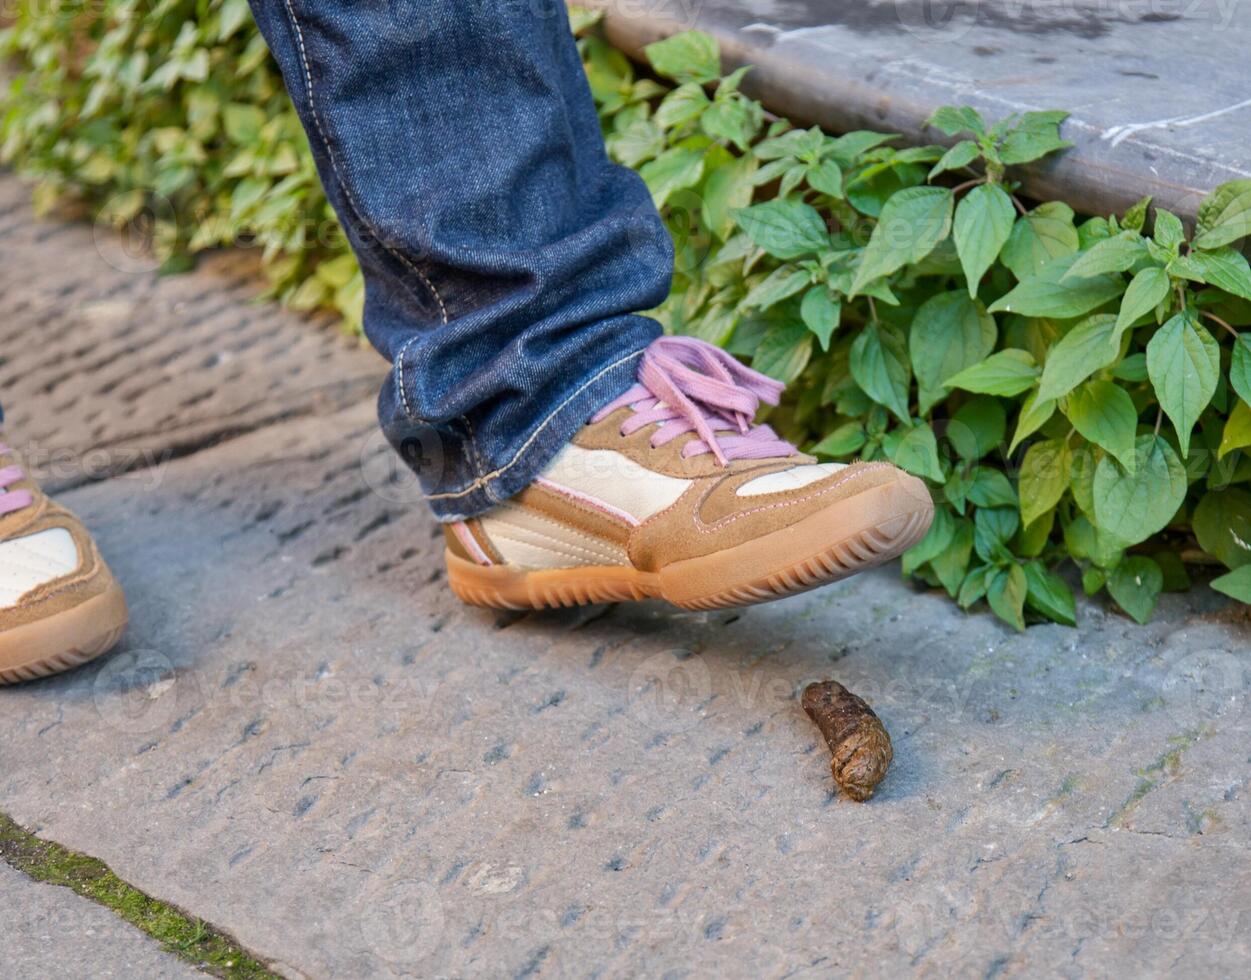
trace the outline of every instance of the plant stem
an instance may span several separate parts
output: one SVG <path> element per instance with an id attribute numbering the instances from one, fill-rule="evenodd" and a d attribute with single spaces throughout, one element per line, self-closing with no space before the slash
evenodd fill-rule
<path id="1" fill-rule="evenodd" d="M 953 196 L 976 185 L 985 182 L 987 178 L 983 177 L 978 177 L 956 185 L 952 190 Z"/>
<path id="2" fill-rule="evenodd" d="M 1240 335 L 1235 328 L 1222 318 L 1206 310 L 1201 310 L 1200 315 L 1209 319 L 1223 327 L 1232 336 L 1236 338 Z"/>
<path id="3" fill-rule="evenodd" d="M 1027 215 L 1027 210 L 1016 194 L 1012 194 L 1011 199 L 1019 214 L 1023 216 Z"/>
<path id="4" fill-rule="evenodd" d="M 875 299 L 871 296 L 865 296 L 869 307 L 870 315 L 870 323 L 877 323 L 877 318 Z"/>

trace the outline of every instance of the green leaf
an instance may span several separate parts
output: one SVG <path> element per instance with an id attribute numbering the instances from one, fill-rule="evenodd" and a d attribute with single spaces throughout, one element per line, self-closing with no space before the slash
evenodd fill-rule
<path id="1" fill-rule="evenodd" d="M 1079 516 L 1069 521 L 1064 528 L 1064 539 L 1071 556 L 1080 560 L 1090 559 L 1101 569 L 1108 569 L 1120 561 L 1124 550 L 1116 539 L 1105 532 L 1098 531 L 1085 516 Z M 1102 586 L 1102 580 L 1096 588 Z"/>
<path id="2" fill-rule="evenodd" d="M 1083 513 L 1092 517 L 1094 512 L 1094 480 L 1097 464 L 1102 455 L 1090 446 L 1080 444 L 1073 453 L 1070 465 L 1069 484 L 1074 500 Z M 1135 457 L 1135 468 L 1138 461 Z"/>
<path id="3" fill-rule="evenodd" d="M 1229 568 L 1238 568 L 1251 562 L 1251 494 L 1240 488 L 1232 487 L 1226 489 L 1208 491 L 1195 508 L 1192 518 L 1192 526 L 1196 537 L 1203 550 L 1217 558 Z"/>
<path id="4" fill-rule="evenodd" d="M 1048 263 L 1057 258 L 1075 253 L 1079 246 L 1079 236 L 1074 224 L 1074 213 L 1071 208 L 1061 202 L 1050 202 L 1043 204 L 1017 219 L 1010 236 L 1001 253 L 1001 260 L 1019 280 L 1026 280 L 1038 274 Z"/>
<path id="5" fill-rule="evenodd" d="M 993 612 L 1001 619 L 1020 631 L 1024 631 L 1025 625 L 1023 611 L 1028 591 L 1028 583 L 1025 572 L 1019 564 L 1012 564 L 1005 568 L 998 570 L 991 579 L 987 591 L 987 601 Z"/>
<path id="6" fill-rule="evenodd" d="M 1068 488 L 1071 456 L 1065 440 L 1056 439 L 1037 442 L 1031 445 L 1023 458 L 1018 481 L 1021 517 L 1026 526 L 1030 523 L 1056 506 Z"/>
<path id="7" fill-rule="evenodd" d="M 655 126 L 665 130 L 677 129 L 699 118 L 711 103 L 701 84 L 696 82 L 689 82 L 678 87 L 665 96 L 657 107 L 653 119 Z"/>
<path id="8" fill-rule="evenodd" d="M 950 291 L 931 296 L 917 310 L 910 329 L 909 350 L 914 371 L 920 388 L 919 409 L 923 414 L 948 394 L 943 382 L 967 368 L 980 363 L 989 356 L 997 340 L 996 323 L 980 303 L 970 298 L 962 291 Z"/>
<path id="9" fill-rule="evenodd" d="M 1064 408 L 1065 413 L 1079 433 L 1089 441 L 1101 447 L 1118 459 L 1127 470 L 1132 472 L 1135 462 L 1135 442 L 1137 427 L 1137 412 L 1128 393 L 1111 381 L 1093 380 L 1079 387 L 1070 395 Z"/>
<path id="10" fill-rule="evenodd" d="M 1124 558 L 1112 571 L 1107 580 L 1108 591 L 1117 604 L 1138 623 L 1144 624 L 1149 620 L 1163 586 L 1163 575 L 1158 565 L 1152 560 L 1144 556 L 1132 555 Z"/>
<path id="11" fill-rule="evenodd" d="M 1251 565 L 1246 565 L 1214 579 L 1210 584 L 1212 588 L 1242 603 L 1251 604 Z"/>
<path id="12" fill-rule="evenodd" d="M 1169 275 L 1159 266 L 1152 266 L 1141 270 L 1134 276 L 1126 290 L 1117 317 L 1113 337 L 1114 341 L 1119 339 L 1122 333 L 1141 317 L 1149 313 L 1168 295 L 1170 288 Z"/>
<path id="13" fill-rule="evenodd" d="M 1239 251 L 1225 247 L 1206 252 L 1196 251 L 1188 255 L 1175 258 L 1168 266 L 1169 274 L 1190 280 L 1214 285 L 1233 295 L 1246 299 L 1251 299 L 1251 269 L 1246 258 Z"/>
<path id="14" fill-rule="evenodd" d="M 662 207 L 672 194 L 679 190 L 695 186 L 702 179 L 704 168 L 704 152 L 688 148 L 672 148 L 642 166 L 639 171 L 649 190 L 657 207 Z"/>
<path id="15" fill-rule="evenodd" d="M 960 202 L 955 211 L 953 236 L 959 258 L 966 277 L 970 297 L 975 297 L 981 278 L 995 261 L 1013 230 L 1015 211 L 1010 197 L 1000 186 L 987 183 L 973 188 Z"/>
<path id="16" fill-rule="evenodd" d="M 965 369 L 943 382 L 947 387 L 956 388 L 978 393 L 1009 397 L 1017 395 L 1033 386 L 1040 373 L 1039 369 L 1032 355 L 1025 351 L 1017 349 L 1007 349 L 996 353 L 980 363 Z"/>
<path id="17" fill-rule="evenodd" d="M 1058 575 L 1050 570 L 1039 560 L 1027 562 L 1024 568 L 1028 589 L 1026 600 L 1027 605 L 1036 612 L 1055 622 L 1070 626 L 1076 626 L 1074 597 L 1066 582 Z"/>
<path id="18" fill-rule="evenodd" d="M 999 149 L 999 155 L 1005 165 L 1012 165 L 1030 162 L 1057 150 L 1073 146 L 1071 142 L 1061 139 L 1059 135 L 1059 125 L 1069 116 L 1067 112 L 1056 111 L 1026 112 L 1019 124 L 1004 137 Z"/>
<path id="19" fill-rule="evenodd" d="M 967 496 L 968 501 L 982 508 L 1018 508 L 1018 498 L 1004 472 L 985 466 L 979 466 L 975 468 Z"/>
<path id="20" fill-rule="evenodd" d="M 806 366 L 811 355 L 812 336 L 802 324 L 786 323 L 771 327 L 762 338 L 752 359 L 752 367 L 777 380 L 788 383 L 798 376 Z"/>
<path id="21" fill-rule="evenodd" d="M 968 572 L 960 586 L 957 601 L 961 608 L 966 610 L 975 603 L 985 596 L 991 578 L 996 571 L 996 567 L 992 565 L 983 565 Z"/>
<path id="22" fill-rule="evenodd" d="M 949 188 L 922 186 L 906 188 L 893 194 L 886 203 L 862 256 L 852 284 L 851 295 L 859 294 L 872 281 L 890 274 L 906 264 L 919 262 L 929 254 L 937 244 L 947 237 L 951 229 L 953 198 Z"/>
<path id="23" fill-rule="evenodd" d="M 850 371 L 857 384 L 876 402 L 888 408 L 905 424 L 910 422 L 908 407 L 908 391 L 910 376 L 906 350 L 897 336 L 876 322 L 863 329 L 852 344 L 850 355 Z"/>
<path id="24" fill-rule="evenodd" d="M 1103 569 L 1095 566 L 1093 566 L 1084 570 L 1082 574 L 1082 583 L 1084 591 L 1088 596 L 1092 596 L 1102 589 L 1106 582 L 1107 576 Z"/>
<path id="25" fill-rule="evenodd" d="M 823 351 L 828 351 L 831 334 L 838 327 L 841 316 L 841 302 L 832 295 L 827 287 L 818 284 L 807 291 L 801 304 L 800 315 L 805 324 L 817 338 Z"/>
<path id="26" fill-rule="evenodd" d="M 848 456 L 862 448 L 866 441 L 866 436 L 863 426 L 857 422 L 850 422 L 837 428 L 813 447 L 810 452 L 815 455 L 838 458 Z"/>
<path id="27" fill-rule="evenodd" d="M 1251 180 L 1243 179 L 1219 185 L 1200 205 L 1198 210 L 1194 243 L 1198 248 L 1207 249 L 1218 248 L 1251 234 Z"/>
<path id="28" fill-rule="evenodd" d="M 827 140 L 826 145 L 829 153 L 845 168 L 850 167 L 871 150 L 895 138 L 898 134 L 890 134 L 864 130 L 857 130 L 842 135 L 836 138 Z"/>
<path id="29" fill-rule="evenodd" d="M 1083 278 L 1090 278 L 1109 273 L 1126 271 L 1146 256 L 1146 248 L 1137 232 L 1127 232 L 1099 242 L 1090 249 L 1080 254 L 1063 275 L 1062 281 Z"/>
<path id="30" fill-rule="evenodd" d="M 925 536 L 904 554 L 904 571 L 908 574 L 939 555 L 948 548 L 955 536 L 957 527 L 956 520 L 946 508 L 939 507 L 935 510 L 933 519 Z"/>
<path id="31" fill-rule="evenodd" d="M 223 41 L 234 35 L 236 31 L 251 19 L 247 0 L 224 0 L 221 4 L 217 39 Z"/>
<path id="32" fill-rule="evenodd" d="M 974 517 L 974 548 L 980 557 L 989 562 L 997 562 L 1011 557 L 1006 546 L 1021 524 L 1017 508 L 1005 506 L 994 508 L 984 507 L 978 509 Z"/>
<path id="33" fill-rule="evenodd" d="M 989 312 L 1003 311 L 1038 317 L 1071 318 L 1090 312 L 1122 293 L 1126 285 L 1119 276 L 1098 276 L 1065 282 L 1061 281 L 1076 259 L 1074 255 L 1065 255 L 1051 261 L 1034 276 L 1021 282 L 989 307 Z"/>
<path id="34" fill-rule="evenodd" d="M 1112 366 L 1111 375 L 1118 380 L 1130 382 L 1132 384 L 1138 384 L 1148 379 L 1145 352 L 1140 351 L 1124 358 Z"/>
<path id="35" fill-rule="evenodd" d="M 1171 212 L 1157 207 L 1155 211 L 1155 218 L 1153 238 L 1157 244 L 1174 253 L 1185 239 L 1184 228 L 1179 218 Z"/>
<path id="36" fill-rule="evenodd" d="M 1168 442 L 1158 435 L 1146 434 L 1136 439 L 1136 465 L 1132 474 L 1108 457 L 1101 459 L 1096 467 L 1093 485 L 1093 510 L 1098 526 L 1124 548 L 1143 541 L 1167 526 L 1184 501 L 1188 484 L 1185 468 Z"/>
<path id="37" fill-rule="evenodd" d="M 1038 397 L 1045 400 L 1058 398 L 1066 394 L 1096 371 L 1115 361 L 1119 350 L 1112 340 L 1116 318 L 1106 314 L 1099 314 L 1088 318 L 1075 326 L 1054 345 L 1048 354 L 1040 383 Z"/>
<path id="38" fill-rule="evenodd" d="M 711 35 L 698 31 L 687 31 L 646 46 L 644 52 L 653 68 L 659 75 L 681 82 L 710 82 L 719 78 L 721 74 L 721 68 L 718 42 Z"/>
<path id="39" fill-rule="evenodd" d="M 1151 557 L 1159 567 L 1163 575 L 1163 592 L 1185 592 L 1191 587 L 1191 581 L 1183 562 L 1176 552 L 1167 550 L 1153 553 Z"/>
<path id="40" fill-rule="evenodd" d="M 979 136 L 985 135 L 986 131 L 985 123 L 979 113 L 973 108 L 966 106 L 955 107 L 951 106 L 943 106 L 936 110 L 925 123 L 926 127 L 934 127 L 949 137 L 967 131 Z"/>
<path id="41" fill-rule="evenodd" d="M 758 165 L 754 157 L 746 155 L 716 167 L 709 173 L 704 185 L 701 216 L 708 229 L 721 240 L 725 241 L 733 234 L 735 227 L 734 212 L 750 205 L 753 193 L 752 179 Z"/>
<path id="42" fill-rule="evenodd" d="M 962 140 L 951 147 L 935 164 L 928 174 L 929 180 L 942 173 L 966 167 L 980 156 L 980 150 L 977 144 L 968 140 Z"/>
<path id="43" fill-rule="evenodd" d="M 1053 415 L 1057 404 L 1055 399 L 1039 399 L 1036 392 L 1032 392 L 1027 397 L 1021 408 L 1015 433 L 1009 447 L 1009 454 L 1013 453 L 1023 440 L 1043 426 Z"/>
<path id="44" fill-rule="evenodd" d="M 833 160 L 827 160 L 807 172 L 807 180 L 810 186 L 817 191 L 838 199 L 843 198 L 842 171 L 838 164 Z"/>
<path id="45" fill-rule="evenodd" d="M 972 524 L 966 520 L 958 520 L 950 544 L 938 555 L 930 560 L 930 565 L 946 591 L 954 598 L 957 594 L 965 575 L 973 547 L 974 531 Z"/>
<path id="46" fill-rule="evenodd" d="M 1220 374 L 1220 349 L 1211 335 L 1188 314 L 1179 313 L 1162 326 L 1151 339 L 1146 348 L 1148 372 L 1161 407 L 1172 423 L 1177 432 L 1183 457 L 1188 456 L 1191 431 L 1195 422 L 1215 393 Z"/>
<path id="47" fill-rule="evenodd" d="M 949 421 L 945 434 L 961 458 L 970 461 L 979 460 L 1001 444 L 1005 434 L 1006 418 L 1004 410 L 997 400 L 988 396 L 978 396 L 969 400 L 957 410 Z"/>
<path id="48" fill-rule="evenodd" d="M 1152 195 L 1146 195 L 1125 211 L 1121 219 L 1122 228 L 1141 233 L 1145 224 L 1148 208 L 1152 199 Z"/>
<path id="49" fill-rule="evenodd" d="M 824 220 L 814 208 L 795 199 L 778 199 L 732 212 L 738 225 L 758 246 L 779 259 L 792 259 L 822 251 L 829 247 L 829 234 Z"/>
<path id="50" fill-rule="evenodd" d="M 1234 342 L 1229 375 L 1230 384 L 1243 402 L 1251 405 L 1251 333 L 1240 333 Z"/>
<path id="51" fill-rule="evenodd" d="M 1234 406 L 1224 426 L 1218 452 L 1218 459 L 1222 459 L 1233 450 L 1251 446 L 1251 408 L 1240 398 L 1234 401 Z"/>
<path id="52" fill-rule="evenodd" d="M 940 483 L 945 479 L 937 451 L 937 443 L 932 429 L 928 425 L 922 424 L 906 429 L 897 429 L 888 436 L 884 443 L 888 457 L 894 465 L 912 474 Z"/>
<path id="53" fill-rule="evenodd" d="M 811 274 L 794 266 L 784 265 L 776 269 L 767 277 L 751 289 L 740 305 L 743 310 L 766 310 L 787 298 L 803 290 L 811 281 Z"/>
<path id="54" fill-rule="evenodd" d="M 637 167 L 643 162 L 654 158 L 665 150 L 664 132 L 650 119 L 636 119 L 617 132 L 608 137 L 606 144 L 613 158 L 628 166 Z"/>
<path id="55" fill-rule="evenodd" d="M 730 99 L 718 98 L 700 117 L 700 129 L 713 139 L 726 141 L 745 151 L 761 125 L 762 111 L 759 104 L 740 97 Z"/>
<path id="56" fill-rule="evenodd" d="M 259 106 L 239 103 L 229 103 L 222 110 L 223 127 L 228 138 L 235 144 L 246 146 L 254 144 L 259 137 L 260 132 L 267 121 L 267 116 Z"/>

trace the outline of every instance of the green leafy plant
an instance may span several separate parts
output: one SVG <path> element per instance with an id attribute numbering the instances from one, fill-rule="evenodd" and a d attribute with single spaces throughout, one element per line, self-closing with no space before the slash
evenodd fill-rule
<path id="1" fill-rule="evenodd" d="M 18 71 L 0 100 L 0 160 L 37 179 L 36 203 L 44 209 L 68 194 L 89 204 L 100 220 L 117 225 L 138 224 L 166 271 L 186 269 L 197 252 L 221 246 L 245 246 L 257 250 L 275 296 L 299 310 L 333 306 L 351 329 L 359 329 L 364 287 L 342 232 L 320 186 L 302 128 L 245 0 L 59 0 L 51 3 L 20 0 L 13 25 L 0 33 L 0 57 L 10 56 Z"/>
<path id="2" fill-rule="evenodd" d="M 1018 629 L 1032 618 L 1074 623 L 1073 579 L 1092 595 L 1103 590 L 1135 620 L 1148 619 L 1161 591 L 1187 588 L 1195 565 L 1225 567 L 1212 586 L 1246 603 L 1251 596 L 1251 331 L 1251 270 L 1239 246 L 1251 232 L 1251 181 L 1222 185 L 1203 203 L 1194 228 L 1144 199 L 1123 215 L 1080 219 L 1063 202 L 1023 202 L 1012 168 L 1064 149 L 1062 112 L 1034 112 L 991 122 L 969 108 L 945 107 L 929 121 L 945 145 L 905 146 L 893 135 L 862 131 L 835 136 L 772 116 L 740 90 L 747 68 L 724 74 L 715 39 L 694 31 L 649 46 L 650 71 L 640 70 L 596 32 L 597 15 L 574 8 L 572 18 L 610 155 L 643 176 L 673 236 L 677 256 L 672 294 L 657 314 L 668 327 L 724 346 L 791 387 L 770 423 L 821 458 L 885 458 L 928 481 L 938 504 L 933 528 L 904 558 L 904 571 L 946 591 L 965 608 L 981 602 Z M 19 66 L 0 115 L 1 158 L 40 180 L 36 198 L 45 204 L 72 193 L 118 224 L 145 218 L 166 268 L 181 269 L 198 250 L 230 244 L 258 245 L 276 295 L 298 308 L 333 306 L 357 329 L 362 295 L 359 274 L 318 184 L 302 132 L 242 0 L 123 0 L 45 5 L 31 1 L 0 41 Z"/>
<path id="3" fill-rule="evenodd" d="M 1063 202 L 1023 203 L 1012 168 L 1064 149 L 1062 112 L 1031 112 L 990 123 L 968 107 L 943 107 L 928 121 L 950 144 L 901 148 L 893 134 L 855 132 L 835 136 L 770 117 L 740 92 L 743 68 L 722 79 L 714 39 L 690 32 L 648 47 L 652 71 L 675 86 L 663 92 L 594 34 L 581 40 L 613 157 L 640 170 L 679 245 L 674 289 L 660 313 L 669 329 L 720 343 L 791 386 L 788 399 L 770 420 L 791 438 L 827 459 L 885 458 L 928 481 L 938 504 L 934 526 L 904 558 L 905 571 L 945 590 L 965 608 L 982 601 L 1017 629 L 1035 617 L 1073 625 L 1076 603 L 1062 569 L 1072 567 L 1090 595 L 1102 590 L 1139 622 L 1149 618 L 1162 591 L 1189 587 L 1187 564 L 1220 562 L 1231 570 L 1212 585 L 1246 603 L 1251 597 L 1251 491 L 1251 465 L 1240 450 L 1251 445 L 1251 332 L 1251 269 L 1236 245 L 1251 232 L 1251 181 L 1223 185 L 1204 203 L 1190 237 L 1177 217 L 1142 200 L 1122 216 L 1079 218 Z"/>

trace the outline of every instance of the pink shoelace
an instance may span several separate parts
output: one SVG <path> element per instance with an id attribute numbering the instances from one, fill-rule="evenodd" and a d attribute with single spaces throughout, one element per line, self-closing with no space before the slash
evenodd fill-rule
<path id="1" fill-rule="evenodd" d="M 591 421 L 596 423 L 626 405 L 635 411 L 621 426 L 621 434 L 627 436 L 648 425 L 659 424 L 649 443 L 654 449 L 692 431 L 699 435 L 682 448 L 683 459 L 711 452 L 722 466 L 734 459 L 756 459 L 795 455 L 799 450 L 779 437 L 769 426 L 751 424 L 761 402 L 776 406 L 785 385 L 740 364 L 733 356 L 703 341 L 689 337 L 664 337 L 656 339 L 644 352 L 637 376 L 639 383 L 597 412 Z"/>
<path id="2" fill-rule="evenodd" d="M 7 489 L 13 484 L 26 479 L 26 474 L 20 466 L 13 464 L 0 468 L 0 487 L 4 492 L 0 493 L 0 516 L 11 513 L 29 506 L 33 503 L 33 496 L 30 490 L 24 489 L 13 490 Z M 0 443 L 0 455 L 5 455 L 12 452 L 11 448 L 4 444 Z"/>

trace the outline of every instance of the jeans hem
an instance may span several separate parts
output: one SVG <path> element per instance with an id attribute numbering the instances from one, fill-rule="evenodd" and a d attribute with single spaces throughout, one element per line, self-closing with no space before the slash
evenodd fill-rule
<path id="1" fill-rule="evenodd" d="M 462 490 L 443 493 L 426 494 L 425 498 L 440 521 L 453 522 L 477 516 L 525 489 L 598 409 L 630 388 L 636 382 L 637 362 L 645 348 L 641 348 L 618 359 L 600 370 L 580 386 L 537 426 L 510 460 L 491 472 L 480 476 L 470 485 Z"/>

